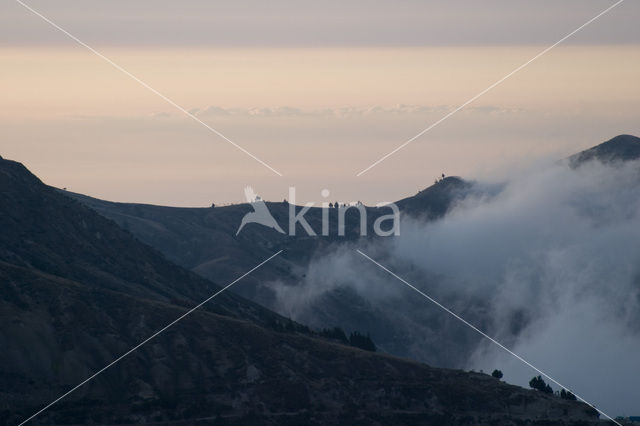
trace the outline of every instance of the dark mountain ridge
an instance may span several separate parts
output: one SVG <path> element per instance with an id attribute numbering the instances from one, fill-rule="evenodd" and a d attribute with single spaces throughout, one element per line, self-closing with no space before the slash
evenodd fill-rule
<path id="1" fill-rule="evenodd" d="M 508 385 L 486 375 L 434 368 L 382 354 L 367 352 L 318 339 L 302 327 L 238 296 L 225 292 L 205 307 L 183 320 L 33 420 L 34 424 L 158 423 L 171 424 L 213 423 L 220 424 L 445 424 L 534 424 L 538 422 L 560 424 L 592 424 L 598 421 L 595 411 L 587 405 Z M 109 220 L 42 183 L 18 163 L 0 159 L 0 348 L 0 423 L 18 423 L 173 320 L 220 287 L 173 264 Z"/>
<path id="2" fill-rule="evenodd" d="M 146 243 L 161 251 L 167 258 L 207 278 L 228 280 L 260 259 L 266 257 L 275 250 L 285 250 L 282 258 L 260 270 L 243 286 L 234 290 L 243 296 L 267 305 L 273 300 L 269 290 L 260 284 L 280 277 L 297 276 L 314 253 L 338 243 L 360 240 L 360 214 L 355 208 L 349 208 L 345 215 L 345 237 L 337 237 L 338 209 L 329 209 L 330 235 L 324 236 L 320 235 L 322 227 L 322 207 L 310 208 L 305 217 L 317 236 L 309 236 L 299 224 L 296 229 L 296 236 L 283 235 L 272 229 L 256 224 L 248 224 L 237 237 L 236 232 L 243 216 L 252 210 L 248 204 L 242 204 L 210 208 L 185 208 L 111 202 L 65 191 L 66 194 L 116 222 Z M 448 177 L 440 182 L 420 192 L 415 196 L 406 198 L 395 203 L 403 214 L 436 219 L 443 216 L 454 203 L 472 189 L 473 184 L 456 177 Z M 285 202 L 266 202 L 269 210 L 275 219 L 284 229 L 288 229 L 289 204 Z M 366 211 L 366 225 L 370 235 L 375 238 L 372 231 L 374 221 L 381 216 L 391 214 L 390 208 L 363 207 Z M 229 258 L 233 258 L 234 262 L 224 262 Z M 297 213 L 302 208 L 295 205 Z"/>
<path id="3" fill-rule="evenodd" d="M 572 167 L 576 167 L 589 161 L 596 160 L 606 163 L 621 161 L 632 161 L 640 158 L 640 138 L 630 135 L 619 135 L 611 139 L 596 146 L 569 157 L 569 162 Z"/>
<path id="4" fill-rule="evenodd" d="M 0 227 L 3 231 L 0 235 L 0 259 L 22 267 L 36 269 L 45 273 L 85 283 L 96 288 L 116 291 L 151 300 L 158 300 L 191 306 L 220 288 L 211 282 L 168 261 L 157 251 L 137 240 L 110 220 L 68 197 L 63 196 L 45 185 L 21 164 L 1 159 L 0 176 Z M 254 321 L 266 323 L 271 320 L 272 313 L 257 305 L 228 293 L 220 296 L 219 303 L 212 303 L 210 307 L 228 315 L 249 318 Z"/>
<path id="5" fill-rule="evenodd" d="M 368 244 L 375 236 L 361 237 L 359 233 L 359 215 L 355 209 L 349 209 L 346 216 L 346 237 L 336 237 L 337 209 L 329 209 L 331 227 L 329 236 L 309 237 L 300 226 L 295 237 L 281 234 L 272 229 L 256 224 L 247 225 L 239 235 L 235 235 L 242 218 L 252 208 L 247 204 L 209 208 L 181 208 L 110 202 L 72 193 L 64 192 L 129 230 L 141 240 L 162 252 L 168 259 L 209 279 L 229 281 L 277 250 L 285 250 L 282 256 L 250 276 L 243 284 L 231 290 L 272 310 L 281 310 L 273 286 L 275 282 L 294 288 L 304 281 L 311 260 L 347 244 L 355 245 Z M 339 325 L 348 331 L 357 330 L 371 333 L 378 346 L 383 350 L 405 357 L 414 357 L 411 340 L 404 329 L 406 325 L 394 326 L 394 321 L 380 312 L 373 312 L 367 302 L 352 292 L 338 289 L 315 307 L 316 317 L 311 324 L 317 327 L 331 327 Z M 447 177 L 413 195 L 396 202 L 403 218 L 408 216 L 424 220 L 437 220 L 445 215 L 457 202 L 470 194 L 486 190 L 473 182 L 457 177 Z M 633 160 L 640 149 L 639 139 L 633 136 L 621 135 L 572 157 L 584 162 L 593 159 L 606 161 Z M 434 351 L 423 360 L 438 366 L 459 367 L 467 355 L 463 350 L 454 351 L 454 355 Z M 266 202 L 267 206 L 278 223 L 286 230 L 289 216 L 289 204 L 285 202 Z M 305 217 L 318 234 L 321 228 L 322 208 L 311 208 Z M 368 230 L 377 216 L 389 213 L 388 209 L 366 207 Z M 476 301 L 478 309 L 482 309 L 480 301 Z M 468 337 L 458 337 L 466 342 Z"/>

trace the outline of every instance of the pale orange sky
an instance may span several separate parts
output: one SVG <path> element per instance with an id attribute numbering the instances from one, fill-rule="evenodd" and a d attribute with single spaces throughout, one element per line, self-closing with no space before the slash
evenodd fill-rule
<path id="1" fill-rule="evenodd" d="M 226 108 L 269 108 L 284 106 L 311 109 L 399 105 L 451 105 L 462 102 L 541 50 L 545 46 L 507 46 L 499 47 L 384 48 L 249 49 L 245 48 L 228 49 L 160 48 L 143 49 L 101 48 L 102 52 L 127 70 L 188 109 L 215 106 Z M 174 108 L 90 52 L 79 48 L 31 48 L 1 48 L 3 100 L 0 106 L 5 117 L 53 118 L 74 115 L 102 115 L 115 116 L 148 115 L 161 112 L 178 113 Z M 640 61 L 640 50 L 637 45 L 617 46 L 574 46 L 559 48 L 478 101 L 477 105 L 497 105 L 517 107 L 568 108 L 578 102 L 636 103 L 639 99 L 640 88 L 635 82 Z"/>
<path id="2" fill-rule="evenodd" d="M 363 15 L 361 9 L 329 2 L 311 14 L 286 1 L 272 6 L 283 14 L 260 12 L 260 5 L 244 10 L 224 1 L 214 12 L 208 3 L 194 2 L 188 9 L 173 10 L 176 4 L 160 2 L 152 11 L 116 2 L 91 8 L 86 3 L 67 0 L 55 5 L 34 0 L 32 4 L 150 85 L 284 174 L 282 178 L 207 130 L 98 57 L 15 4 L 2 4 L 3 24 L 0 34 L 0 124 L 3 128 L 0 155 L 23 162 L 49 184 L 107 199 L 177 205 L 201 205 L 242 201 L 242 187 L 252 184 L 265 199 L 284 199 L 289 185 L 297 185 L 299 201 L 320 201 L 320 190 L 329 188 L 333 198 L 345 201 L 362 200 L 368 203 L 396 200 L 427 186 L 442 172 L 470 178 L 498 178 L 501 174 L 543 158 L 552 161 L 622 133 L 640 134 L 638 115 L 640 111 L 640 46 L 631 11 L 636 5 L 617 10 L 547 54 L 360 178 L 355 174 L 491 84 L 605 7 L 601 1 L 512 3 L 496 0 L 485 3 L 485 9 L 469 8 L 469 1 L 409 3 L 401 7 L 381 2 Z"/>
<path id="3" fill-rule="evenodd" d="M 339 199 L 362 199 L 370 203 L 400 198 L 430 184 L 441 171 L 475 178 L 531 156 L 565 155 L 619 133 L 639 133 L 637 117 L 640 110 L 640 86 L 635 72 L 640 66 L 640 49 L 634 45 L 618 46 L 567 46 L 552 52 L 359 179 L 354 174 L 542 49 L 542 46 L 416 48 L 234 49 L 137 49 L 103 48 L 103 53 L 187 109 L 197 111 L 197 116 L 283 173 L 282 179 L 95 56 L 77 48 L 3 48 L 0 55 L 3 129 L 2 156 L 25 162 L 49 184 L 109 199 L 183 205 L 205 205 L 212 200 L 241 201 L 243 185 L 255 185 L 267 199 L 283 199 L 288 185 L 300 186 L 300 199 L 318 200 L 320 189 L 327 188 Z"/>

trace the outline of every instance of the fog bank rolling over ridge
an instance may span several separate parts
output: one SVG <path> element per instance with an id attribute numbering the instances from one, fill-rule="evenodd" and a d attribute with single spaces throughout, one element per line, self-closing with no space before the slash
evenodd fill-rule
<path id="1" fill-rule="evenodd" d="M 0 159 L 0 294 L 0 424 L 194 424 L 198 423 L 271 424 L 345 424 L 382 422 L 388 424 L 467 424 L 471 422 L 524 422 L 541 417 L 564 424 L 599 424 L 596 411 L 581 402 L 564 400 L 501 382 L 487 375 L 434 368 L 419 363 L 340 344 L 236 295 L 222 292 L 223 288 L 174 264 L 110 220 L 41 181 L 20 163 Z"/>
<path id="2" fill-rule="evenodd" d="M 607 412 L 628 415 L 637 413 L 640 341 L 640 146 L 637 137 L 622 136 L 571 159 L 508 177 L 501 185 L 474 184 L 475 190 L 458 202 L 443 218 L 428 222 L 413 218 L 403 219 L 401 235 L 392 242 L 374 242 L 360 247 L 428 294 L 440 300 L 546 372 Z M 341 247 L 334 253 L 312 261 L 302 288 L 278 287 L 282 308 L 288 306 L 292 316 L 310 321 L 327 321 L 326 313 L 321 312 L 322 302 L 339 294 L 353 293 L 380 318 L 403 325 L 413 344 L 405 349 L 412 357 L 433 361 L 445 356 L 463 363 L 465 367 L 489 371 L 500 367 L 508 381 L 526 386 L 535 372 L 491 343 L 466 333 L 465 326 L 448 318 L 426 299 L 403 304 L 408 299 L 419 298 L 401 283 L 361 262 L 358 255 Z M 369 323 L 375 338 L 383 334 L 384 321 Z"/>
<path id="3" fill-rule="evenodd" d="M 397 203 L 402 211 L 401 236 L 390 239 L 359 238 L 352 234 L 344 241 L 338 238 L 289 237 L 257 224 L 234 237 L 242 216 L 252 209 L 246 204 L 212 208 L 188 209 L 108 202 L 67 193 L 127 228 L 140 239 L 160 250 L 170 259 L 210 279 L 229 279 L 266 253 L 283 248 L 283 256 L 234 290 L 280 313 L 317 328 L 339 326 L 348 331 L 369 332 L 380 350 L 439 366 L 490 371 L 497 367 L 505 372 L 505 380 L 526 386 L 533 372 L 489 345 L 476 333 L 385 273 L 354 251 L 360 249 L 518 353 L 610 414 L 634 414 L 638 395 L 634 381 L 639 370 L 633 358 L 638 349 L 639 285 L 640 143 L 637 137 L 623 135 L 565 160 L 533 161 L 526 167 L 515 168 L 500 179 L 472 181 L 451 177 Z M 272 214 L 281 225 L 286 224 L 288 204 L 280 202 L 267 202 Z M 319 229 L 320 208 L 308 215 L 313 228 Z M 350 223 L 347 229 L 358 229 L 357 223 Z"/>
<path id="4" fill-rule="evenodd" d="M 274 424 L 461 424 L 575 425 L 626 424 L 640 412 L 640 136 L 640 8 L 640 0 L 414 0 L 236 1 L 18 0 L 0 2 L 0 345 L 0 424 Z"/>

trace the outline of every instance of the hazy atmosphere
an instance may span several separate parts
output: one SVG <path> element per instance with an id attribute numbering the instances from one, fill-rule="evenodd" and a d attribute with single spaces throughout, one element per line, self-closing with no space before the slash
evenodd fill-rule
<path id="1" fill-rule="evenodd" d="M 441 173 L 465 176 L 490 176 L 533 157 L 555 158 L 582 149 L 618 133 L 638 134 L 640 39 L 634 18 L 640 10 L 638 3 L 627 1 L 366 174 L 356 178 L 357 173 L 589 19 L 611 2 L 605 1 L 530 2 L 490 1 L 479 7 L 468 1 L 311 3 L 305 2 L 225 2 L 154 2 L 152 7 L 144 2 L 29 2 L 31 6 L 283 174 L 281 178 L 19 5 L 8 1 L 1 5 L 3 25 L 0 30 L 3 156 L 22 159 L 51 184 L 113 200 L 189 206 L 242 201 L 242 187 L 254 184 L 265 199 L 284 199 L 288 185 L 298 185 L 300 200 L 317 200 L 325 187 L 341 200 L 390 201 L 415 193 Z"/>
<path id="2" fill-rule="evenodd" d="M 415 302 L 416 294 L 399 281 L 389 281 L 389 275 L 371 267 L 354 248 L 380 259 L 395 272 L 477 324 L 484 324 L 487 332 L 544 371 L 557 373 L 556 380 L 571 384 L 577 393 L 606 411 L 629 415 L 636 412 L 638 394 L 636 380 L 640 373 L 636 354 L 640 351 L 640 292 L 639 288 L 640 190 L 637 184 L 640 174 L 637 162 L 618 169 L 591 163 L 574 172 L 564 164 L 549 165 L 513 175 L 501 185 L 477 185 L 477 190 L 465 196 L 444 219 L 434 222 L 412 218 L 402 222 L 402 234 L 391 243 L 357 244 L 316 258 L 309 267 L 303 285 L 294 287 L 274 283 L 280 309 L 303 322 L 323 324 L 327 313 L 322 309 L 323 301 L 332 296 L 344 298 L 352 290 L 380 322 L 381 329 L 374 331 L 373 337 L 384 345 L 385 331 L 391 330 L 407 335 L 407 342 L 399 350 L 411 357 L 431 363 L 489 371 L 500 367 L 508 381 L 526 386 L 531 376 L 531 369 L 492 343 L 472 333 L 467 340 L 459 338 L 468 326 L 456 321 L 440 323 L 447 314 L 423 298 Z M 469 358 L 461 361 L 456 357 L 469 350 Z M 447 340 L 455 342 L 451 348 Z"/>
<path id="3" fill-rule="evenodd" d="M 159 424 L 316 425 L 633 425 L 640 420 L 640 177 L 640 0 L 522 0 L 186 1 L 8 0 L 0 3 L 0 416 L 0 425 Z"/>

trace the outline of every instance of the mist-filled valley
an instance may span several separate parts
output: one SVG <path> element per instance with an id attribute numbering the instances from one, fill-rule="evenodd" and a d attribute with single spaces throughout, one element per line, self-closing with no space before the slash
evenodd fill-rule
<path id="1" fill-rule="evenodd" d="M 612 426 L 640 425 L 640 79 L 640 1 L 613 0 L 367 1 L 139 1 L 20 0 L 0 2 L 0 278 L 0 426 L 81 425 L 216 426 Z"/>
<path id="2" fill-rule="evenodd" d="M 620 416 L 637 413 L 640 339 L 640 162 L 639 138 L 623 135 L 572 157 L 518 171 L 490 181 L 446 177 L 412 197 L 396 202 L 401 211 L 400 234 L 392 237 L 360 236 L 357 210 L 347 216 L 346 237 L 338 237 L 333 230 L 329 236 L 308 237 L 303 231 L 292 237 L 253 223 L 234 238 L 240 219 L 251 208 L 245 204 L 205 209 L 186 209 L 107 202 L 75 194 L 69 194 L 119 224 L 178 263 L 210 279 L 228 280 L 262 256 L 281 248 L 284 254 L 232 290 L 315 330 L 335 327 L 369 334 L 380 351 L 442 367 L 489 372 L 500 368 L 506 381 L 526 387 L 537 372 L 446 311 L 443 306 L 497 340 L 560 383 L 603 410 Z M 274 218 L 285 227 L 289 210 L 287 203 L 266 203 Z M 310 224 L 318 230 L 322 209 L 314 208 L 306 215 Z M 363 253 L 424 293 L 420 294 L 366 258 Z M 369 223 L 379 214 L 378 209 L 366 207 Z"/>
<path id="3" fill-rule="evenodd" d="M 256 211 L 266 206 L 257 202 L 228 208 L 186 209 L 107 203 L 47 186 L 19 162 L 0 159 L 0 318 L 0 424 L 265 424 L 525 424 L 535 421 L 568 425 L 597 425 L 599 413 L 585 402 L 552 393 L 549 388 L 527 389 L 480 372 L 438 368 L 444 361 L 423 363 L 416 348 L 407 360 L 408 349 L 431 345 L 435 335 L 449 328 L 446 317 L 430 316 L 437 322 L 425 337 L 420 337 L 410 313 L 426 312 L 417 300 L 403 299 L 372 271 L 366 286 L 380 284 L 387 292 L 376 291 L 376 299 L 364 297 L 367 272 L 358 265 L 351 269 L 362 276 L 342 275 L 334 256 L 357 242 L 357 222 L 350 222 L 345 236 L 330 235 L 326 240 L 284 236 L 270 227 L 252 223 L 243 238 L 224 238 L 251 207 Z M 473 187 L 452 177 L 397 205 L 413 211 L 429 200 L 449 204 L 467 199 L 456 190 Z M 176 251 L 194 260 L 222 250 L 223 258 L 210 258 L 192 272 L 172 262 L 163 254 L 141 240 L 153 234 L 170 247 L 192 248 Z M 318 286 L 316 295 L 307 291 L 323 262 L 337 272 L 335 292 Z M 462 366 L 474 345 L 466 343 L 462 332 L 440 353 L 455 355 Z M 323 316 L 310 327 L 287 316 L 301 317 L 311 302 Z M 297 310 L 283 316 L 238 294 L 244 292 L 281 311 Z M 443 217 L 445 204 L 423 209 L 431 218 Z M 283 286 L 298 287 L 307 298 L 287 296 Z M 206 229 L 218 237 L 205 242 L 192 236 Z M 397 303 L 394 311 L 407 313 L 393 317 L 388 304 L 376 302 L 382 297 Z M 107 208 L 122 221 L 120 225 L 95 211 Z M 348 331 L 322 328 L 322 321 L 342 327 Z M 281 212 L 287 203 L 270 203 L 272 210 Z M 399 337 L 402 327 L 415 328 Z M 172 238 L 175 231 L 189 240 Z M 378 243 L 361 241 L 372 249 Z M 384 329 L 397 332 L 384 337 Z M 380 339 L 379 348 L 370 338 Z M 122 211 L 134 210 L 136 217 Z M 382 212 L 373 208 L 372 217 Z M 225 274 L 237 276 L 226 281 Z M 97 207 L 89 208 L 77 200 Z"/>
<path id="4" fill-rule="evenodd" d="M 622 163 L 591 161 L 572 169 L 566 161 L 511 177 L 499 184 L 474 183 L 474 190 L 461 197 L 443 218 L 431 221 L 413 217 L 403 217 L 400 236 L 393 239 L 341 244 L 312 260 L 300 286 L 272 283 L 278 296 L 276 310 L 297 320 L 320 327 L 335 323 L 351 329 L 366 329 L 381 349 L 435 365 L 489 371 L 500 367 L 508 381 L 525 386 L 536 372 L 361 256 L 357 248 L 466 319 L 563 384 L 571 386 L 578 394 L 611 412 L 633 414 L 638 402 L 637 383 L 640 371 L 637 355 L 640 351 L 640 165 L 637 161 Z"/>

